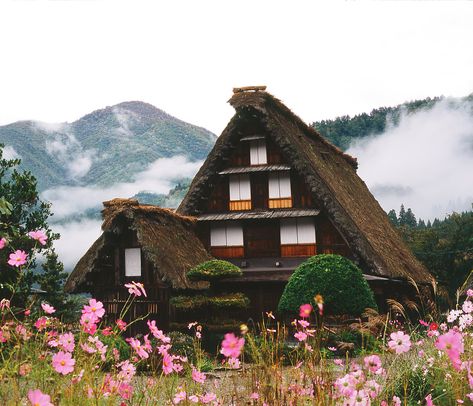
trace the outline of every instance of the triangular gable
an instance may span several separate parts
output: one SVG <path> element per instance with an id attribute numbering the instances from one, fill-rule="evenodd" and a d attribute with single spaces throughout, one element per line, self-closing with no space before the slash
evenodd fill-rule
<path id="1" fill-rule="evenodd" d="M 354 253 L 360 257 L 372 270 L 373 274 L 392 278 L 407 279 L 411 278 L 418 283 L 431 283 L 433 278 L 422 264 L 414 257 L 390 222 L 386 214 L 356 172 L 356 160 L 338 149 L 305 124 L 277 99 L 264 91 L 236 93 L 229 101 L 237 111 L 225 129 L 194 179 L 186 196 L 178 209 L 179 214 L 198 215 L 198 209 L 211 191 L 218 175 L 242 134 L 240 130 L 242 122 L 248 117 L 257 118 L 273 141 L 279 146 L 292 167 L 304 178 L 318 206 L 326 211 L 335 225 L 347 241 Z"/>

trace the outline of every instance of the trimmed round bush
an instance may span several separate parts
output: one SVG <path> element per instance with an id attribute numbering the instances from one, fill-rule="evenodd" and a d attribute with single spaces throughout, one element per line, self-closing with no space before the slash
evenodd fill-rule
<path id="1" fill-rule="evenodd" d="M 373 294 L 362 274 L 361 270 L 351 261 L 344 257 L 337 255 L 324 254 L 311 257 L 297 268 L 291 276 L 280 300 L 278 308 L 280 312 L 297 313 L 301 304 L 310 303 L 317 308 L 313 297 L 318 294 L 322 295 L 324 299 L 324 308 L 326 313 L 336 315 L 347 315 L 358 316 L 367 308 L 377 308 Z"/>
<path id="2" fill-rule="evenodd" d="M 240 268 L 233 264 L 227 261 L 221 260 L 209 260 L 198 265 L 192 269 L 187 273 L 187 277 L 191 280 L 196 281 L 214 281 L 219 280 L 224 278 L 237 277 L 242 275 Z"/>
<path id="3" fill-rule="evenodd" d="M 170 304 L 174 306 L 177 309 L 182 311 L 199 309 L 203 307 L 210 307 L 216 309 L 245 309 L 249 307 L 250 300 L 242 293 L 231 293 L 227 294 L 222 294 L 218 296 L 206 296 L 202 295 L 188 296 L 175 296 L 170 299 Z"/>

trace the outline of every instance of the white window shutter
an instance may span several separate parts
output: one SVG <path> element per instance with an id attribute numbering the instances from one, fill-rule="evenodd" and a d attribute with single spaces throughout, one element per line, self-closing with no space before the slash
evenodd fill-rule
<path id="1" fill-rule="evenodd" d="M 126 248 L 125 251 L 125 276 L 128 277 L 141 276 L 141 248 Z"/>
<path id="2" fill-rule="evenodd" d="M 279 178 L 278 173 L 274 172 L 270 173 L 269 174 L 268 183 L 269 189 L 269 198 L 271 199 L 275 199 L 280 197 L 279 184 Z"/>
<path id="3" fill-rule="evenodd" d="M 301 218 L 297 220 L 297 239 L 299 244 L 315 244 L 316 242 L 315 224 L 312 218 Z"/>
<path id="4" fill-rule="evenodd" d="M 290 174 L 287 170 L 287 172 L 281 172 L 279 175 L 279 183 L 280 197 L 283 198 L 290 198 L 291 196 L 291 187 Z"/>
<path id="5" fill-rule="evenodd" d="M 266 141 L 264 140 L 258 140 L 258 160 L 259 164 L 267 164 L 267 156 Z"/>
<path id="6" fill-rule="evenodd" d="M 259 164 L 258 149 L 258 141 L 256 140 L 252 140 L 254 141 L 250 141 L 250 165 L 257 165 Z"/>
<path id="7" fill-rule="evenodd" d="M 226 246 L 227 244 L 226 229 L 225 225 L 221 224 L 219 225 L 212 225 L 211 228 L 210 236 L 211 244 L 212 247 L 222 246 Z"/>
<path id="8" fill-rule="evenodd" d="M 230 201 L 236 201 L 241 200 L 240 197 L 240 183 L 239 176 L 237 175 L 230 175 L 229 180 L 229 191 Z"/>
<path id="9" fill-rule="evenodd" d="M 282 245 L 293 244 L 297 244 L 297 224 L 296 219 L 282 219 L 280 225 L 280 239 Z"/>
<path id="10" fill-rule="evenodd" d="M 250 178 L 248 174 L 243 174 L 245 175 L 240 175 L 240 200 L 251 200 L 251 189 Z"/>
<path id="11" fill-rule="evenodd" d="M 241 224 L 235 223 L 228 223 L 226 227 L 227 233 L 227 246 L 242 246 L 244 245 L 243 238 L 243 230 Z"/>

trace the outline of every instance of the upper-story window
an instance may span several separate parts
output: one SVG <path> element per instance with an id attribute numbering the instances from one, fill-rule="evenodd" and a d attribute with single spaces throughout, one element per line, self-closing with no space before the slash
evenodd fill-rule
<path id="1" fill-rule="evenodd" d="M 271 172 L 269 175 L 269 197 L 268 208 L 288 208 L 292 207 L 291 183 L 289 171 L 285 171 L 281 172 Z"/>
<path id="2" fill-rule="evenodd" d="M 249 174 L 242 174 L 240 175 L 230 175 L 229 180 L 229 198 L 230 196 L 229 209 L 232 210 L 251 210 L 251 187 Z"/>
<path id="3" fill-rule="evenodd" d="M 250 165 L 260 165 L 267 164 L 267 156 L 266 141 L 263 139 L 258 139 L 250 141 Z"/>
<path id="4" fill-rule="evenodd" d="M 125 248 L 125 277 L 134 277 L 141 276 L 141 248 Z"/>

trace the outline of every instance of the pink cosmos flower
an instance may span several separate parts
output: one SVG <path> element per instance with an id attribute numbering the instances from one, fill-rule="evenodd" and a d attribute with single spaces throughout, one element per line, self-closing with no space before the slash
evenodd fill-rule
<path id="1" fill-rule="evenodd" d="M 98 320 L 97 316 L 93 313 L 83 313 L 80 319 L 80 324 L 85 332 L 91 335 L 95 334 L 97 327 L 96 322 L 97 324 Z"/>
<path id="2" fill-rule="evenodd" d="M 198 403 L 199 401 L 199 399 L 197 395 L 191 395 L 187 398 L 193 403 Z"/>
<path id="3" fill-rule="evenodd" d="M 401 331 L 397 331 L 399 332 L 394 332 L 389 335 L 391 339 L 388 343 L 389 348 L 399 354 L 407 352 L 410 349 L 411 345 L 410 336 Z"/>
<path id="4" fill-rule="evenodd" d="M 89 301 L 89 305 L 85 305 L 83 310 L 82 311 L 83 314 L 88 313 L 86 314 L 91 314 L 95 315 L 97 319 L 99 319 L 103 317 L 105 313 L 105 309 L 103 307 L 103 303 L 94 299 L 90 299 Z"/>
<path id="5" fill-rule="evenodd" d="M 380 357 L 377 355 L 371 355 L 364 358 L 364 362 L 365 368 L 367 368 L 369 371 L 374 373 L 381 368 L 382 365 Z"/>
<path id="6" fill-rule="evenodd" d="M 59 345 L 64 351 L 69 352 L 73 352 L 75 347 L 75 342 L 74 335 L 70 332 L 62 334 L 61 334 L 58 339 L 58 343 Z"/>
<path id="7" fill-rule="evenodd" d="M 10 307 L 10 300 L 3 298 L 0 302 L 0 309 L 2 310 L 11 308 Z"/>
<path id="8" fill-rule="evenodd" d="M 2 237 L 0 240 L 0 249 L 3 249 L 5 246 L 7 241 L 6 239 Z"/>
<path id="9" fill-rule="evenodd" d="M 151 333 L 152 333 L 154 337 L 158 339 L 162 342 L 166 344 L 171 342 L 170 338 L 164 335 L 163 331 L 158 329 L 156 325 L 156 321 L 155 320 L 149 321 L 148 319 L 147 324 Z"/>
<path id="10" fill-rule="evenodd" d="M 301 341 L 305 341 L 307 338 L 307 334 L 301 331 L 299 331 L 295 333 L 294 336 L 297 340 L 301 342 Z"/>
<path id="11" fill-rule="evenodd" d="M 299 316 L 303 318 L 308 318 L 313 309 L 312 305 L 308 304 L 305 304 L 301 305 L 299 310 L 300 310 Z"/>
<path id="12" fill-rule="evenodd" d="M 139 340 L 134 338 L 128 338 L 126 340 L 138 355 L 141 359 L 146 359 L 150 356 L 143 345 L 142 346 Z"/>
<path id="13" fill-rule="evenodd" d="M 260 396 L 259 395 L 257 392 L 253 392 L 250 396 L 250 399 L 254 400 L 258 400 Z"/>
<path id="14" fill-rule="evenodd" d="M 173 400 L 174 405 L 175 404 L 178 404 L 183 401 L 186 400 L 187 396 L 185 391 L 181 391 L 177 393 L 176 394 Z"/>
<path id="15" fill-rule="evenodd" d="M 44 232 L 40 230 L 36 230 L 38 231 L 32 231 L 28 233 L 28 236 L 33 239 L 38 241 L 42 246 L 46 245 L 46 242 L 48 238 Z"/>
<path id="16" fill-rule="evenodd" d="M 60 351 L 56 354 L 52 356 L 52 365 L 57 372 L 66 375 L 74 370 L 75 361 L 72 357 L 71 353 L 67 352 Z"/>
<path id="17" fill-rule="evenodd" d="M 192 378 L 195 382 L 203 384 L 205 382 L 206 378 L 206 377 L 205 373 L 203 373 L 194 368 L 193 367 L 192 374 Z"/>
<path id="18" fill-rule="evenodd" d="M 473 303 L 469 300 L 467 300 L 463 303 L 462 308 L 463 312 L 466 313 L 472 313 L 473 311 Z"/>
<path id="19" fill-rule="evenodd" d="M 28 399 L 33 406 L 54 406 L 51 402 L 50 396 L 41 392 L 39 389 L 35 389 L 37 390 L 29 390 L 28 393 Z"/>
<path id="20" fill-rule="evenodd" d="M 235 358 L 231 357 L 227 359 L 228 364 L 230 368 L 235 369 L 239 369 L 240 367 L 240 362 L 238 358 Z"/>
<path id="21" fill-rule="evenodd" d="M 54 307 L 46 303 L 42 303 L 41 306 L 43 310 L 46 314 L 51 314 L 56 312 L 54 311 L 56 311 Z"/>
<path id="22" fill-rule="evenodd" d="M 16 250 L 15 252 L 10 254 L 8 262 L 8 264 L 12 266 L 19 267 L 23 265 L 27 262 L 27 253 L 21 250 Z"/>
<path id="23" fill-rule="evenodd" d="M 401 399 L 397 396 L 393 396 L 392 400 L 393 402 L 393 406 L 401 406 Z"/>
<path id="24" fill-rule="evenodd" d="M 117 319 L 116 322 L 116 324 L 121 331 L 124 331 L 126 329 L 127 323 L 124 321 L 120 319 Z"/>
<path id="25" fill-rule="evenodd" d="M 48 322 L 48 320 L 46 317 L 42 316 L 43 317 L 38 318 L 34 325 L 39 331 L 43 330 L 46 326 Z"/>
<path id="26" fill-rule="evenodd" d="M 224 339 L 221 344 L 221 354 L 228 358 L 230 357 L 234 358 L 238 358 L 240 355 L 243 347 L 245 343 L 245 339 L 236 337 L 233 332 L 225 334 Z"/>
<path id="27" fill-rule="evenodd" d="M 200 401 L 205 404 L 207 404 L 216 400 L 217 398 L 215 394 L 216 393 L 206 393 L 200 397 Z"/>
<path id="28" fill-rule="evenodd" d="M 440 335 L 435 344 L 437 349 L 445 351 L 448 356 L 452 362 L 455 369 L 459 370 L 461 363 L 460 358 L 460 354 L 464 353 L 464 347 L 462 335 L 460 332 L 451 329 L 446 334 Z"/>
<path id="29" fill-rule="evenodd" d="M 126 382 L 131 382 L 132 379 L 136 372 L 136 367 L 131 363 L 127 360 L 124 361 L 117 365 L 121 369 L 119 373 L 118 372 L 118 377 L 121 381 Z"/>
<path id="30" fill-rule="evenodd" d="M 466 291 L 468 297 L 473 297 L 473 289 L 468 289 L 467 292 Z"/>
<path id="31" fill-rule="evenodd" d="M 310 326 L 310 323 L 308 321 L 304 320 L 298 320 L 299 325 L 304 328 L 306 328 Z"/>
<path id="32" fill-rule="evenodd" d="M 426 406 L 435 406 L 432 400 L 432 395 L 430 394 L 425 398 L 426 402 Z"/>
<path id="33" fill-rule="evenodd" d="M 163 356 L 162 365 L 163 371 L 165 375 L 167 375 L 173 372 L 174 368 L 173 360 L 172 356 L 167 353 L 166 352 Z"/>
<path id="34" fill-rule="evenodd" d="M 132 281 L 131 283 L 128 283 L 124 285 L 128 290 L 129 293 L 134 295 L 136 296 L 140 296 L 143 294 L 146 298 L 147 296 L 146 292 L 143 285 L 143 284 Z"/>

